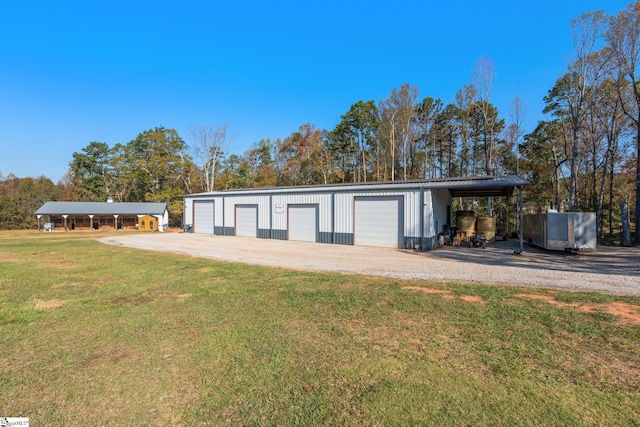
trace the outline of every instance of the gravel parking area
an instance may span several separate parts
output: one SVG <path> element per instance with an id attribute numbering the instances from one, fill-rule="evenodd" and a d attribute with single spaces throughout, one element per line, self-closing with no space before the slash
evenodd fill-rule
<path id="1" fill-rule="evenodd" d="M 117 235 L 98 239 L 103 243 L 142 249 L 177 253 L 225 261 L 322 272 L 335 272 L 409 279 L 421 279 L 446 282 L 477 283 L 552 288 L 573 291 L 590 291 L 620 295 L 640 295 L 640 249 L 600 247 L 597 251 L 574 254 L 544 251 L 526 246 L 522 255 L 515 255 L 513 250 L 518 248 L 518 241 L 497 242 L 486 249 L 476 248 L 443 247 L 429 252 L 420 252 L 387 248 L 339 245 L 168 232 L 147 234 L 143 233 Z"/>

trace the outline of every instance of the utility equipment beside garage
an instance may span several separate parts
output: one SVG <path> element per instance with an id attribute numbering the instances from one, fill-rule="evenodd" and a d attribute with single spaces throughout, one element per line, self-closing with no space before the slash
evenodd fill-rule
<path id="1" fill-rule="evenodd" d="M 550 210 L 543 214 L 524 215 L 524 238 L 531 244 L 550 250 L 568 251 L 595 250 L 597 246 L 597 233 L 596 214 L 592 212 L 558 212 L 554 210 Z"/>
<path id="2" fill-rule="evenodd" d="M 453 197 L 510 196 L 515 189 L 521 189 L 530 183 L 518 176 L 483 177 L 384 182 L 251 189 L 225 190 L 184 196 L 184 218 L 185 230 L 214 235 L 241 236 L 285 240 L 295 240 L 334 244 L 361 245 L 430 250 L 436 247 L 438 234 L 444 226 L 452 224 L 451 212 Z"/>

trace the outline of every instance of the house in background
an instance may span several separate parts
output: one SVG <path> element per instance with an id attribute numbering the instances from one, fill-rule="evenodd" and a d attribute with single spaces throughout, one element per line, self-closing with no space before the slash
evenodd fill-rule
<path id="1" fill-rule="evenodd" d="M 51 201 L 46 203 L 35 212 L 38 219 L 38 229 L 42 221 L 44 230 L 52 230 L 56 228 L 66 230 L 104 230 L 135 229 L 141 231 L 164 231 L 168 226 L 168 212 L 166 203 L 98 202 L 71 202 Z"/>

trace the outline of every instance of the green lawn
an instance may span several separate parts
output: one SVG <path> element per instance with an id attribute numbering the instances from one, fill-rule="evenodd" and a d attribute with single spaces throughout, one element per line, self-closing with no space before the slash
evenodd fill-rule
<path id="1" fill-rule="evenodd" d="M 29 417 L 32 425 L 309 425 L 472 425 L 640 425 L 640 326 L 600 310 L 590 313 L 516 295 L 523 292 L 549 295 L 564 302 L 607 304 L 617 300 L 640 306 L 640 299 L 491 286 L 477 286 L 311 273 L 259 267 L 103 245 L 93 239 L 106 233 L 41 233 L 33 232 L 0 232 L 0 416 Z M 437 294 L 413 288 L 447 291 Z"/>

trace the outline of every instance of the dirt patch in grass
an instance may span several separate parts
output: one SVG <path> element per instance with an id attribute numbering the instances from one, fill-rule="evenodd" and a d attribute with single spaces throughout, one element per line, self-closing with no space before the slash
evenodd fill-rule
<path id="1" fill-rule="evenodd" d="M 469 302 L 472 302 L 481 304 L 485 304 L 485 302 L 480 296 L 466 295 L 455 295 L 452 291 L 448 290 L 428 288 L 413 286 L 406 286 L 401 289 L 410 290 L 414 290 L 419 291 L 430 294 L 441 294 L 444 298 L 453 299 L 457 299 Z"/>
<path id="2" fill-rule="evenodd" d="M 582 303 L 568 303 L 556 300 L 556 298 L 550 295 L 534 294 L 516 294 L 517 297 L 540 300 L 561 308 L 574 308 L 579 311 L 591 313 L 596 312 L 606 312 L 623 320 L 633 324 L 640 325 L 640 306 L 623 302 L 597 303 L 588 304 Z"/>
<path id="3" fill-rule="evenodd" d="M 13 263 L 17 263 L 22 262 L 25 260 L 21 257 L 8 253 L 0 253 L 0 262 Z"/>
<path id="4" fill-rule="evenodd" d="M 34 308 L 38 311 L 42 311 L 49 310 L 57 308 L 60 308 L 66 305 L 67 303 L 66 301 L 56 300 L 58 299 L 54 299 L 52 300 L 45 301 L 41 300 L 34 300 Z"/>
<path id="5" fill-rule="evenodd" d="M 110 300 L 111 303 L 117 305 L 129 304 L 134 305 L 140 305 L 152 302 L 154 300 L 151 296 L 145 295 L 135 295 L 133 296 L 127 296 L 117 297 Z"/>

